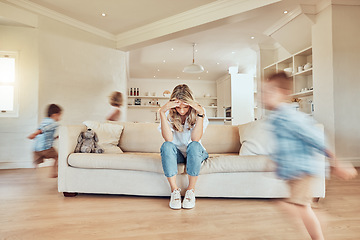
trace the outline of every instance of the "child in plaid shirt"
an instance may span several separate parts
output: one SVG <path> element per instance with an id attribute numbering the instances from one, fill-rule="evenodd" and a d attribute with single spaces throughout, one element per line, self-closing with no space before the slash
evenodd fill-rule
<path id="1" fill-rule="evenodd" d="M 42 163 L 46 159 L 52 158 L 55 160 L 52 172 L 51 177 L 57 177 L 57 167 L 58 155 L 57 151 L 53 147 L 54 135 L 57 128 L 59 126 L 57 122 L 61 119 L 62 110 L 59 106 L 55 104 L 51 104 L 48 108 L 47 115 L 48 117 L 44 118 L 38 128 L 35 132 L 28 136 L 29 139 L 35 139 L 34 150 L 34 164 L 36 165 Z"/>
<path id="2" fill-rule="evenodd" d="M 311 186 L 314 179 L 324 174 L 324 169 L 321 162 L 315 160 L 314 156 L 317 152 L 325 155 L 331 159 L 331 167 L 332 173 L 341 178 L 347 180 L 356 176 L 358 172 L 351 166 L 346 167 L 338 162 L 332 152 L 325 147 L 323 135 L 320 130 L 315 127 L 312 120 L 305 114 L 297 111 L 287 102 L 292 88 L 292 82 L 283 71 L 269 77 L 264 85 L 263 92 L 263 101 L 267 109 L 273 111 L 269 117 L 269 121 L 276 139 L 275 143 L 276 147 L 271 156 L 272 160 L 277 164 L 277 174 L 279 178 L 286 180 L 290 188 L 290 197 L 280 203 L 286 211 L 301 219 L 312 239 L 324 239 L 320 223 L 311 207 L 312 197 Z"/>

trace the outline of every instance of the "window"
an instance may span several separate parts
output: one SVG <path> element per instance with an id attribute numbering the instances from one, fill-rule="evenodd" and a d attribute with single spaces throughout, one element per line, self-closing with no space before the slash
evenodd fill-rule
<path id="1" fill-rule="evenodd" d="M 18 106 L 17 95 L 18 95 L 16 70 L 17 66 L 17 52 L 0 52 L 0 117 L 18 117 Z"/>

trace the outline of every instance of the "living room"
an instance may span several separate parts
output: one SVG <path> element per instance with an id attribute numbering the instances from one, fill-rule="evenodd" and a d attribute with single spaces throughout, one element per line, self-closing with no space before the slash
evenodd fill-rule
<path id="1" fill-rule="evenodd" d="M 148 6 L 145 1 L 141 1 L 145 7 L 159 8 L 157 20 L 148 21 L 145 15 L 142 24 L 131 26 L 121 32 L 111 32 L 98 27 L 102 22 L 101 17 L 84 22 L 71 16 L 75 11 L 68 8 L 68 16 L 65 9 L 75 3 L 68 2 L 58 9 L 50 1 L 0 0 L 0 50 L 2 54 L 16 53 L 18 78 L 16 83 L 15 116 L 2 112 L 0 123 L 1 140 L 0 169 L 25 169 L 32 170 L 32 142 L 25 138 L 35 130 L 43 117 L 46 106 L 50 103 L 56 103 L 62 106 L 64 110 L 61 125 L 77 125 L 86 120 L 103 121 L 109 110 L 107 100 L 109 94 L 115 90 L 122 92 L 126 97 L 130 87 L 137 87 L 141 84 L 142 94 L 162 96 L 164 90 L 172 91 L 171 87 L 179 81 L 176 74 L 153 82 L 157 84 L 168 80 L 168 85 L 157 92 L 149 87 L 154 74 L 140 80 L 132 70 L 140 55 L 146 53 L 146 49 L 156 45 L 162 47 L 183 38 L 190 44 L 183 46 L 191 52 L 185 56 L 186 61 L 179 66 L 180 72 L 192 59 L 192 35 L 214 31 L 228 26 L 245 24 L 256 16 L 279 9 L 279 16 L 272 22 L 267 24 L 266 31 L 258 32 L 254 29 L 248 41 L 258 40 L 257 36 L 273 40 L 268 44 L 258 42 L 248 46 L 256 57 L 255 68 L 238 67 L 239 73 L 250 73 L 256 76 L 257 99 L 261 98 L 261 84 L 264 68 L 285 59 L 307 48 L 312 47 L 313 102 L 314 106 L 313 118 L 323 124 L 329 145 L 335 152 L 340 161 L 350 162 L 355 166 L 360 166 L 360 129 L 356 127 L 360 115 L 358 94 L 360 87 L 358 66 L 360 53 L 358 42 L 360 38 L 359 21 L 360 3 L 354 0 L 302 1 L 291 0 L 277 1 L 202 1 L 177 3 L 171 8 L 163 1 L 155 1 L 152 6 Z M 207 93 L 218 98 L 217 82 L 222 77 L 218 75 L 207 79 L 205 71 L 199 80 L 197 74 L 183 75 L 179 78 L 193 87 L 198 97 L 204 97 Z M 125 98 L 125 104 L 121 109 L 121 122 L 137 121 L 132 114 L 140 109 L 129 108 L 128 104 L 135 98 Z M 195 54 L 196 63 L 203 64 L 202 60 L 205 49 L 201 50 L 202 42 L 196 42 L 198 50 Z M 258 109 L 253 113 L 259 120 L 267 115 L 258 100 Z M 236 205 L 235 201 L 220 199 L 221 204 Z M 156 120 L 154 109 L 149 110 L 149 119 Z M 134 11 L 139 3 L 135 3 L 124 12 Z M 226 77 L 229 64 L 221 69 Z M 145 69 L 147 64 L 139 61 L 139 67 Z M 151 207 L 157 209 L 155 201 L 150 203 Z M 53 186 L 54 182 L 46 182 L 45 186 Z M 26 173 L 35 182 L 40 180 Z M 279 7 L 292 6 L 292 10 Z M 202 90 L 202 85 L 207 86 L 206 92 Z M 42 171 L 39 176 L 47 178 Z M 212 206 L 213 201 L 203 205 Z M 252 34 L 256 34 L 256 39 L 251 39 Z M 123 201 L 130 203 L 132 198 Z M 212 105 L 211 100 L 205 104 Z M 139 199 L 141 203 L 147 199 Z M 117 203 L 111 203 L 114 208 Z"/>

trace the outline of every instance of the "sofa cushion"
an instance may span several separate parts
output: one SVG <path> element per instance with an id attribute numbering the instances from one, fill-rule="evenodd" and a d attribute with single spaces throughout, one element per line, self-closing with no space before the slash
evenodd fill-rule
<path id="1" fill-rule="evenodd" d="M 68 164 L 73 167 L 91 169 L 93 168 L 98 169 L 115 169 L 139 171 L 154 172 L 163 174 L 163 172 L 160 153 L 134 153 L 112 154 L 77 153 L 71 153 L 68 158 Z M 274 163 L 266 156 L 261 155 L 253 156 L 240 156 L 237 154 L 210 154 L 209 158 L 202 163 L 200 174 L 219 173 L 246 172 L 261 172 L 274 171 L 275 167 Z M 178 174 L 186 173 L 184 164 L 178 164 Z"/>
<path id="2" fill-rule="evenodd" d="M 203 145 L 206 149 L 209 154 L 226 153 L 239 153 L 240 146 L 239 131 L 237 126 L 221 125 L 209 125 L 206 130 L 201 140 Z"/>
<path id="3" fill-rule="evenodd" d="M 98 143 L 99 146 L 104 149 L 104 153 L 109 154 L 123 153 L 123 152 L 118 146 L 119 140 L 123 129 L 123 125 L 114 124 L 109 122 L 105 123 L 102 123 L 94 121 L 84 121 L 83 124 L 95 131 L 97 135 L 99 140 Z"/>
<path id="4" fill-rule="evenodd" d="M 73 167 L 90 169 L 94 168 L 101 169 L 113 169 L 130 170 L 163 173 L 161 158 L 160 154 L 156 153 L 134 153 L 112 154 L 105 154 L 83 153 L 71 153 L 68 158 L 68 164 Z M 184 172 L 184 164 L 178 164 L 178 172 L 179 174 Z"/>
<path id="5" fill-rule="evenodd" d="M 239 125 L 239 131 L 241 146 L 240 150 L 239 155 L 268 155 L 271 153 L 274 143 L 273 138 L 265 120 L 257 120 L 259 121 L 254 121 L 243 125 Z"/>
<path id="6" fill-rule="evenodd" d="M 125 123 L 118 123 L 124 125 L 124 129 L 119 143 L 120 148 L 125 152 L 138 152 L 155 153 L 159 153 L 161 146 L 164 141 L 161 135 L 157 129 L 158 125 L 157 123 L 133 123 L 127 122 Z"/>
<path id="7" fill-rule="evenodd" d="M 241 156 L 237 154 L 210 154 L 208 159 L 202 163 L 200 174 L 219 173 L 247 172 L 270 172 L 275 171 L 275 164 L 270 160 L 268 156 L 263 155 Z"/>

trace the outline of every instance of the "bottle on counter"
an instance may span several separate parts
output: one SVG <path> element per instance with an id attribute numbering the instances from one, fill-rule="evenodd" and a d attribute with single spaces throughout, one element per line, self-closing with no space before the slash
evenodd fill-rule
<path id="1" fill-rule="evenodd" d="M 133 91 L 131 87 L 130 90 L 130 96 L 133 96 Z"/>
<path id="2" fill-rule="evenodd" d="M 137 96 L 139 96 L 139 88 L 137 88 Z"/>

